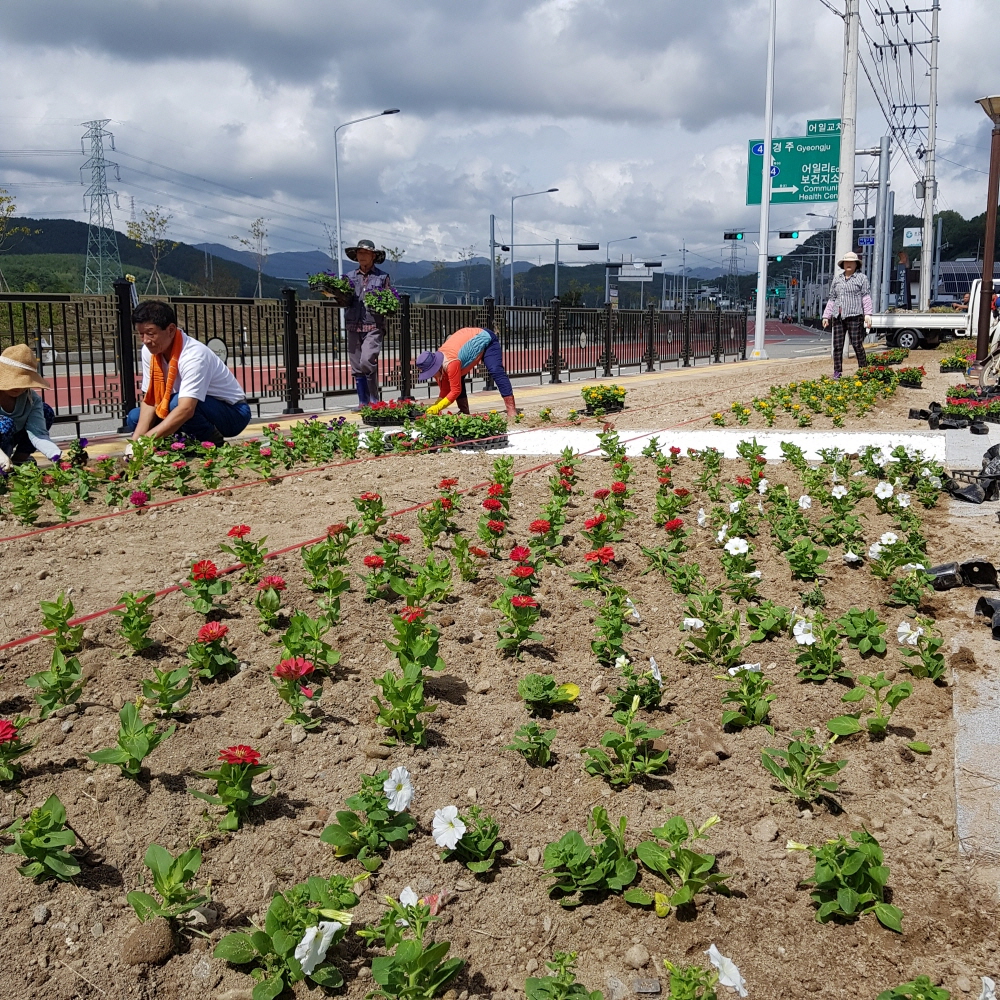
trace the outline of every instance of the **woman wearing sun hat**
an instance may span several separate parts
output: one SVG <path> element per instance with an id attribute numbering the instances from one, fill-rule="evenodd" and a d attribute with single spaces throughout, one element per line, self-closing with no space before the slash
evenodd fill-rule
<path id="1" fill-rule="evenodd" d="M 0 471 L 6 472 L 15 464 L 21 464 L 30 460 L 31 453 L 36 450 L 55 463 L 61 456 L 60 448 L 49 438 L 49 430 L 54 418 L 54 412 L 33 389 L 50 389 L 49 384 L 38 375 L 36 358 L 30 347 L 24 344 L 16 344 L 0 353 Z"/>
<path id="2" fill-rule="evenodd" d="M 345 309 L 349 360 L 358 395 L 359 407 L 380 400 L 378 361 L 384 333 L 385 317 L 369 310 L 364 301 L 366 294 L 391 287 L 390 275 L 375 266 L 385 261 L 386 253 L 377 249 L 371 240 L 361 239 L 356 245 L 345 249 L 346 256 L 359 266 L 345 275 L 352 285 L 353 293 Z"/>
<path id="3" fill-rule="evenodd" d="M 833 327 L 833 348 L 834 378 L 841 378 L 845 335 L 849 336 L 860 369 L 868 364 L 863 344 L 865 332 L 871 327 L 873 306 L 869 281 L 866 275 L 860 271 L 860 259 L 856 253 L 849 252 L 837 263 L 844 271 L 835 277 L 832 283 L 830 297 L 825 309 L 822 322 L 823 328 L 827 328 L 832 317 Z"/>

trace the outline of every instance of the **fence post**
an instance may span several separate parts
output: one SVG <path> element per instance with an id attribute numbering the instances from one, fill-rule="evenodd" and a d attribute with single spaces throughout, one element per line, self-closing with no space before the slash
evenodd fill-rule
<path id="1" fill-rule="evenodd" d="M 282 412 L 283 415 L 301 414 L 303 411 L 299 405 L 300 397 L 298 364 L 299 366 L 299 344 L 297 330 L 296 303 L 296 293 L 294 288 L 287 287 L 281 290 L 284 307 L 284 324 L 283 349 L 286 374 L 285 407 Z"/>
<path id="2" fill-rule="evenodd" d="M 114 282 L 117 318 L 117 368 L 121 382 L 122 426 L 118 428 L 118 433 L 128 432 L 126 421 L 128 414 L 137 404 L 135 382 L 134 344 L 133 333 L 131 283 L 123 278 Z"/>
<path id="3" fill-rule="evenodd" d="M 646 372 L 654 372 L 654 360 L 655 350 L 654 341 L 655 319 L 655 307 L 653 303 L 650 303 L 647 311 L 647 346 L 646 357 L 647 363 Z"/>
<path id="4" fill-rule="evenodd" d="M 561 383 L 560 372 L 560 301 L 557 296 L 550 300 L 552 322 L 550 384 Z"/>
<path id="5" fill-rule="evenodd" d="M 407 292 L 400 295 L 400 339 L 399 343 L 400 367 L 400 399 L 412 399 L 411 364 L 412 351 L 411 338 L 411 312 L 410 297 Z"/>
<path id="6" fill-rule="evenodd" d="M 496 330 L 495 325 L 496 320 L 495 305 L 495 301 L 492 297 L 486 296 L 483 301 L 484 308 L 483 323 L 483 328 L 496 333 L 501 343 L 501 349 L 503 346 L 502 339 Z M 487 392 L 496 389 L 495 383 L 489 370 L 487 370 L 485 379 L 484 388 Z"/>
<path id="7" fill-rule="evenodd" d="M 714 333 L 714 342 L 713 346 L 714 362 L 719 363 L 722 359 L 720 358 L 722 326 L 722 313 L 721 309 L 716 309 L 716 319 Z"/>
<path id="8" fill-rule="evenodd" d="M 612 378 L 612 332 L 613 312 L 611 302 L 605 304 L 605 329 L 604 364 L 603 377 L 608 378 Z"/>
<path id="9" fill-rule="evenodd" d="M 684 359 L 683 364 L 684 367 L 690 367 L 691 363 L 691 310 L 685 306 L 683 314 L 684 319 L 683 348 Z"/>
<path id="10" fill-rule="evenodd" d="M 743 313 L 742 342 L 741 353 L 741 360 L 746 361 L 746 341 L 747 343 L 748 313 L 744 308 Z"/>

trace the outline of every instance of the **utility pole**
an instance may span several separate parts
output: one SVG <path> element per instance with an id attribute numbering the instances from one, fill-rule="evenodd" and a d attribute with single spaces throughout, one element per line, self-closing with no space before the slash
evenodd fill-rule
<path id="1" fill-rule="evenodd" d="M 884 312 L 889 308 L 889 298 L 892 268 L 894 225 L 894 192 L 889 190 L 887 200 L 884 237 L 885 243 L 885 250 L 882 262 L 881 302 L 879 306 L 879 311 Z"/>
<path id="2" fill-rule="evenodd" d="M 490 235 L 489 242 L 490 248 L 489 252 L 490 262 L 490 277 L 491 277 L 490 290 L 491 297 L 496 303 L 496 250 L 497 244 L 495 238 L 495 214 L 490 214 Z"/>
<path id="3" fill-rule="evenodd" d="M 767 358 L 764 343 L 766 315 L 769 212 L 771 197 L 771 175 L 773 151 L 773 98 L 776 26 L 776 0 L 770 0 L 766 77 L 764 147 L 762 151 L 762 188 L 759 231 L 757 299 L 755 317 L 754 349 L 749 357 L 754 360 Z"/>
<path id="4" fill-rule="evenodd" d="M 686 240 L 682 242 L 682 247 L 681 251 L 682 255 L 682 311 L 687 309 L 688 297 L 688 283 L 686 263 Z"/>
<path id="5" fill-rule="evenodd" d="M 935 159 L 937 94 L 938 54 L 939 33 L 938 28 L 940 0 L 932 0 L 932 12 L 930 50 L 928 126 L 928 141 L 924 157 L 925 173 L 924 177 L 923 224 L 920 277 L 920 310 L 927 311 L 936 288 L 932 290 L 932 282 L 934 254 L 934 213 L 936 197 Z"/>
<path id="6" fill-rule="evenodd" d="M 884 269 L 884 259 L 887 252 L 886 245 L 886 221 L 890 160 L 890 136 L 881 136 L 880 141 L 878 187 L 878 194 L 876 207 L 874 259 L 871 277 L 872 299 L 876 309 L 882 312 L 882 286 Z M 887 250 L 891 256 L 891 245 Z"/>
<path id="7" fill-rule="evenodd" d="M 87 253 L 83 294 L 108 294 L 114 280 L 123 275 L 110 204 L 110 195 L 114 193 L 118 207 L 117 192 L 110 192 L 107 185 L 107 168 L 112 167 L 119 181 L 118 165 L 104 158 L 104 139 L 109 137 L 111 149 L 115 149 L 113 135 L 104 129 L 111 119 L 83 122 L 87 130 L 81 141 L 81 152 L 85 155 L 84 141 L 90 141 L 90 155 L 81 168 L 81 173 L 89 170 L 90 182 L 84 195 L 84 207 L 89 209 Z"/>
<path id="8" fill-rule="evenodd" d="M 558 298 L 559 294 L 559 248 L 560 242 L 558 238 L 556 238 L 555 243 L 554 266 L 554 297 Z"/>
<path id="9" fill-rule="evenodd" d="M 845 29 L 845 48 L 841 134 L 841 150 L 837 213 L 836 250 L 834 264 L 854 248 L 854 221 L 856 132 L 859 25 L 860 21 L 859 0 L 846 0 Z"/>
<path id="10" fill-rule="evenodd" d="M 936 297 L 939 284 L 940 268 L 940 262 L 943 234 L 943 220 L 939 214 L 936 224 L 936 237 L 934 247 L 934 263 L 931 286 L 932 290 L 932 297 Z"/>

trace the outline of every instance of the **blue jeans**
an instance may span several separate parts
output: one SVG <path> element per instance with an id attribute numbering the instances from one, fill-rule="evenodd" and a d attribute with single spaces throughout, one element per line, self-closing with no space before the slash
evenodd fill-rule
<path id="1" fill-rule="evenodd" d="M 16 433 L 14 422 L 10 417 L 0 416 L 0 449 L 12 459 L 15 454 L 22 455 L 29 455 L 36 449 L 25 430 Z M 42 406 L 47 430 L 51 428 L 55 415 L 51 406 L 43 401 Z"/>
<path id="2" fill-rule="evenodd" d="M 483 354 L 481 360 L 496 385 L 501 397 L 513 396 L 512 386 L 503 366 L 503 356 L 502 347 L 498 335 L 493 331 L 488 331 L 490 335 L 490 341 Z M 465 381 L 463 377 L 460 395 L 456 401 L 461 400 L 467 403 L 467 395 L 465 385 Z"/>
<path id="3" fill-rule="evenodd" d="M 193 416 L 179 428 L 179 432 L 201 441 L 211 440 L 217 433 L 225 437 L 234 437 L 240 434 L 248 424 L 251 416 L 250 406 L 244 401 L 233 404 L 211 397 L 206 397 L 205 401 L 198 401 Z M 134 432 L 139 420 L 141 409 L 137 407 L 130 411 L 126 419 L 126 426 L 130 432 Z M 175 393 L 171 398 L 169 408 L 172 412 L 177 407 L 179 396 Z"/>

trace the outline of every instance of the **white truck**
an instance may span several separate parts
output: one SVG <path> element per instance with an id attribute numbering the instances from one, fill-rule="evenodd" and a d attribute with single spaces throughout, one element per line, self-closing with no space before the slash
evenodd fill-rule
<path id="1" fill-rule="evenodd" d="M 874 314 L 872 318 L 872 331 L 884 333 L 887 346 L 911 349 L 936 346 L 940 342 L 960 337 L 976 338 L 978 327 L 981 279 L 975 279 L 970 290 L 970 307 L 968 311 L 942 312 L 922 312 L 902 310 Z M 994 292 L 1000 292 L 1000 279 L 994 279 Z M 995 331 L 998 325 L 995 317 L 990 328 Z"/>

